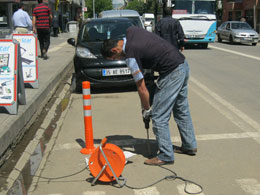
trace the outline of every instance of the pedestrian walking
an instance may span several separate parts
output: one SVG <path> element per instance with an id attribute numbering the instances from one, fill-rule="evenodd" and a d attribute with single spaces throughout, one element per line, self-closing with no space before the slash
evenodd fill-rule
<path id="1" fill-rule="evenodd" d="M 171 7 L 167 7 L 164 9 L 165 17 L 160 20 L 159 21 L 156 25 L 155 29 L 155 33 L 160 36 L 164 39 L 168 41 L 179 50 L 183 51 L 184 47 L 184 34 L 183 29 L 180 23 L 177 19 L 172 18 L 172 9 Z"/>
<path id="2" fill-rule="evenodd" d="M 54 37 L 58 37 L 59 29 L 59 12 L 58 11 L 54 11 L 53 16 L 52 23 L 53 31 L 53 35 Z"/>
<path id="3" fill-rule="evenodd" d="M 47 53 L 50 43 L 50 26 L 52 19 L 52 15 L 49 7 L 43 3 L 43 0 L 38 0 L 38 4 L 33 10 L 33 29 L 34 33 L 37 33 L 38 39 L 40 44 L 41 56 L 42 57 L 46 60 L 47 60 Z"/>
<path id="4" fill-rule="evenodd" d="M 144 163 L 148 165 L 155 165 L 174 164 L 174 152 L 169 129 L 169 122 L 171 113 L 173 113 L 182 141 L 182 146 L 175 149 L 176 152 L 191 155 L 195 155 L 197 151 L 197 145 L 189 108 L 188 99 L 188 90 L 189 66 L 183 54 L 169 43 L 169 42 L 154 34 L 138 27 L 129 27 L 127 30 L 126 37 L 122 40 L 105 40 L 102 46 L 101 51 L 104 57 L 111 59 L 120 59 L 125 57 L 127 65 L 131 71 L 136 84 L 139 96 L 143 107 L 142 114 L 144 121 L 148 120 L 152 118 L 153 129 L 159 149 L 159 152 L 157 156 L 153 158 L 145 160 Z M 143 69 L 151 69 L 159 73 L 159 78 L 157 81 L 157 85 L 154 96 L 152 108 L 150 106 L 149 97 L 149 93 L 144 81 L 144 77 L 142 73 Z"/>
<path id="5" fill-rule="evenodd" d="M 32 27 L 32 22 L 30 17 L 26 11 L 24 11 L 24 5 L 23 3 L 19 3 L 18 7 L 19 9 L 13 14 L 12 21 L 13 19 L 14 30 L 18 33 L 28 33 L 29 29 L 30 31 Z"/>

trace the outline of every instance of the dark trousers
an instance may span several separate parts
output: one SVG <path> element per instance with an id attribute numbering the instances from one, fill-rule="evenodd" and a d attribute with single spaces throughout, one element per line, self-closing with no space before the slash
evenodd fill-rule
<path id="1" fill-rule="evenodd" d="M 58 37 L 58 33 L 59 29 L 58 27 L 56 28 L 57 27 L 54 28 L 53 26 L 53 29 L 54 37 Z"/>
<path id="2" fill-rule="evenodd" d="M 43 55 L 43 49 L 45 49 L 46 53 L 47 53 L 50 43 L 50 30 L 48 29 L 42 29 L 38 28 L 37 31 L 38 38 L 40 45 L 41 55 Z"/>

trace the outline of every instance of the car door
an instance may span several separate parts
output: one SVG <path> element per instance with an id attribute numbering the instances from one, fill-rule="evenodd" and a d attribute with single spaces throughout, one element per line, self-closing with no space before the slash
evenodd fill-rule
<path id="1" fill-rule="evenodd" d="M 224 34 L 226 23 L 226 22 L 222 24 L 221 24 L 219 28 L 218 29 L 218 35 L 220 39 L 224 39 Z"/>
<path id="2" fill-rule="evenodd" d="M 227 24 L 225 28 L 224 38 L 225 37 L 224 39 L 226 40 L 230 40 L 229 39 L 231 32 L 231 23 L 229 22 L 227 22 Z"/>

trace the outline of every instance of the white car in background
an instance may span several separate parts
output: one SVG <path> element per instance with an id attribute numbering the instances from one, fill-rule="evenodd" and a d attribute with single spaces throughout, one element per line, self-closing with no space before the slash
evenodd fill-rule
<path id="1" fill-rule="evenodd" d="M 137 11 L 133 10 L 123 9 L 125 10 L 109 10 L 103 11 L 99 14 L 99 18 L 115 18 L 121 17 L 130 19 L 134 25 L 139 27 L 144 28 L 144 25 L 141 19 L 141 17 Z"/>
<path id="2" fill-rule="evenodd" d="M 254 46 L 256 46 L 258 42 L 259 36 L 258 34 L 248 23 L 239 21 L 229 21 L 225 22 L 219 26 L 217 32 L 218 42 L 222 42 L 222 40 L 226 40 L 230 42 L 230 44 L 237 43 L 246 43 L 251 44 Z"/>

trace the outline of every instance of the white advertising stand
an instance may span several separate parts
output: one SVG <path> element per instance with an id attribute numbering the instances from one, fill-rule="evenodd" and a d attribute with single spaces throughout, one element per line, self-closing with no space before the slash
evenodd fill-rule
<path id="1" fill-rule="evenodd" d="M 33 88 L 37 88 L 39 87 L 38 78 L 38 69 L 37 50 L 37 39 L 35 35 L 33 34 L 13 34 L 13 39 L 17 40 L 20 44 L 21 57 L 23 72 L 24 83 L 29 85 Z"/>
<path id="2" fill-rule="evenodd" d="M 21 63 L 20 48 L 20 44 L 16 40 L 8 39 L 0 39 L 0 107 L 4 107 L 10 114 L 17 114 L 18 108 L 18 103 L 24 105 L 26 104 L 25 97 L 25 93 L 24 84 Z"/>

